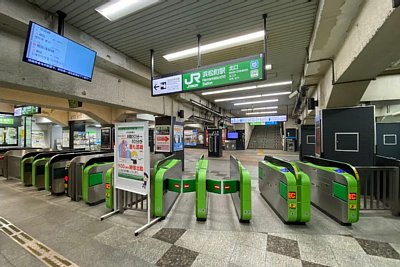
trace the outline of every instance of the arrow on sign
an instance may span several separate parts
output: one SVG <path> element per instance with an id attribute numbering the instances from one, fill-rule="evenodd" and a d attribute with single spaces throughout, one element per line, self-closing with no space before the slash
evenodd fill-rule
<path id="1" fill-rule="evenodd" d="M 154 89 L 157 90 L 158 90 L 158 89 L 160 86 L 156 84 L 155 86 L 154 84 Z"/>

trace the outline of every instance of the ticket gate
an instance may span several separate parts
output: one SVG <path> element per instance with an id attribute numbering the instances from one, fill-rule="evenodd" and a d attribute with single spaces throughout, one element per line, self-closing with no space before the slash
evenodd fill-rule
<path id="1" fill-rule="evenodd" d="M 24 185 L 25 186 L 32 186 L 33 184 L 32 178 L 33 166 L 33 162 L 36 160 L 43 158 L 49 158 L 53 155 L 66 153 L 70 153 L 76 151 L 81 151 L 79 150 L 63 150 L 57 151 L 49 150 L 44 152 L 42 151 L 38 151 L 30 152 L 24 155 L 21 161 L 21 181 Z M 44 178 L 44 170 L 43 168 L 42 175 L 42 181 Z M 44 182 L 41 183 L 44 184 Z"/>
<path id="2" fill-rule="evenodd" d="M 67 180 L 68 184 L 67 191 L 67 195 L 71 197 L 71 200 L 78 201 L 83 198 L 84 201 L 89 204 L 96 204 L 105 200 L 105 174 L 108 169 L 112 167 L 114 160 L 114 153 L 106 153 L 104 154 L 83 155 L 73 158 L 69 164 Z"/>
<path id="3" fill-rule="evenodd" d="M 106 151 L 85 151 L 83 152 L 79 152 L 62 154 L 56 155 L 49 159 L 45 166 L 45 189 L 53 194 L 58 195 L 65 194 L 68 190 L 68 168 L 71 161 L 76 157 L 83 155 L 102 154 Z"/>
<path id="4" fill-rule="evenodd" d="M 23 159 L 24 155 L 30 152 L 39 151 L 46 151 L 45 149 L 41 149 L 25 148 L 27 149 L 10 150 L 5 153 L 3 157 L 4 157 L 4 163 L 3 176 L 9 179 L 13 178 L 14 179 L 20 179 L 21 177 L 21 160 Z"/>
<path id="5" fill-rule="evenodd" d="M 259 189 L 261 195 L 281 219 L 284 223 L 307 223 L 310 219 L 310 179 L 308 175 L 303 172 L 293 164 L 287 161 L 275 157 L 265 156 L 263 161 L 259 162 Z"/>
<path id="6" fill-rule="evenodd" d="M 354 167 L 346 163 L 320 158 L 309 156 L 305 156 L 303 161 L 296 162 L 296 165 L 305 173 L 310 177 L 311 183 L 311 201 L 313 205 L 343 225 L 351 225 L 359 220 L 360 192 L 359 175 Z"/>
<path id="7" fill-rule="evenodd" d="M 23 150 L 23 148 L 15 147 L 9 147 L 5 148 L 1 148 L 0 151 L 0 176 L 4 176 L 4 171 L 5 167 L 6 167 L 4 154 L 9 151 L 12 150 Z"/>
<path id="8" fill-rule="evenodd" d="M 206 221 L 208 212 L 207 203 L 208 193 L 223 194 L 230 194 L 232 198 L 237 215 L 240 222 L 249 222 L 252 216 L 251 209 L 251 178 L 249 173 L 235 157 L 231 156 L 230 163 L 230 180 L 213 180 L 208 178 L 208 161 L 202 156 L 196 165 L 196 175 L 195 179 L 191 178 L 187 179 L 182 179 L 182 172 L 180 171 L 181 162 L 178 160 L 169 160 L 168 158 L 160 162 L 155 169 L 154 190 L 154 215 L 157 217 L 165 217 L 173 205 L 180 193 L 184 193 L 195 192 L 196 196 L 196 218 L 200 221 Z"/>

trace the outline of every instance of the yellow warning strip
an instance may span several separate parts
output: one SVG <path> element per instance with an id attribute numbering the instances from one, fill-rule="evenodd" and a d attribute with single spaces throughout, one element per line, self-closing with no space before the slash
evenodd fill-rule
<path id="1" fill-rule="evenodd" d="M 0 216 L 0 232 L 2 232 L 13 240 L 38 259 L 45 264 L 50 267 L 79 267 L 79 266 L 56 252 L 49 248 L 45 245 L 39 241 L 30 236 L 26 233 L 5 219 Z"/>

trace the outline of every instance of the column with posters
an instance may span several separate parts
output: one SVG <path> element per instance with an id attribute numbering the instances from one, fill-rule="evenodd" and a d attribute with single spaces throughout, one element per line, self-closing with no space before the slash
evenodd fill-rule
<path id="1" fill-rule="evenodd" d="M 149 164 L 150 158 L 148 140 L 148 126 L 147 122 L 133 122 L 129 123 L 117 124 L 116 127 L 115 166 L 115 188 L 143 195 L 149 195 L 150 186 L 148 182 L 149 176 Z"/>

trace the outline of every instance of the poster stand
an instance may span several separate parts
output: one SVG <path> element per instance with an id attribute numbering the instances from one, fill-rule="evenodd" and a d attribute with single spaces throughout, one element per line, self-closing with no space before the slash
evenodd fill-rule
<path id="1" fill-rule="evenodd" d="M 136 230 L 134 235 L 137 235 L 152 225 L 161 218 L 157 218 L 151 221 L 151 214 L 150 205 L 151 201 L 150 164 L 150 152 L 148 132 L 148 122 L 131 122 L 127 123 L 119 123 L 115 125 L 115 145 L 113 185 L 113 211 L 100 217 L 101 221 L 117 213 L 121 213 L 125 210 L 118 198 L 129 196 L 131 199 L 133 195 L 141 196 L 142 203 L 146 198 L 147 204 L 147 223 Z"/>

